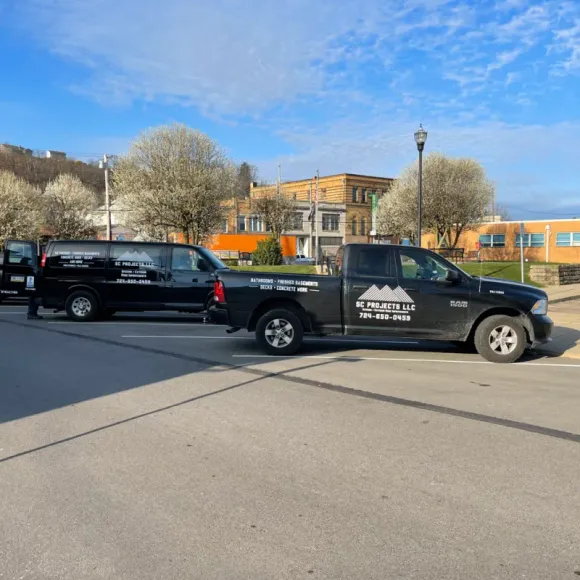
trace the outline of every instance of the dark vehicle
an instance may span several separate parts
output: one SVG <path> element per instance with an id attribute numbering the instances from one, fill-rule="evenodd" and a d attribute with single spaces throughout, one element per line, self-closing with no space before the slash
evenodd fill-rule
<path id="1" fill-rule="evenodd" d="M 549 341 L 553 323 L 547 316 L 548 300 L 545 292 L 532 286 L 490 278 L 472 277 L 433 252 L 416 247 L 372 244 L 350 244 L 339 249 L 333 276 L 233 272 L 218 272 L 215 285 L 215 303 L 209 310 L 213 322 L 230 326 L 229 333 L 242 328 L 256 332 L 257 341 L 269 354 L 290 355 L 298 351 L 305 333 L 318 335 L 385 336 L 467 343 L 473 341 L 478 352 L 489 361 L 507 363 L 519 360 L 526 347 Z"/>
<path id="2" fill-rule="evenodd" d="M 71 319 L 77 321 L 91 321 L 103 316 L 111 315 L 118 311 L 145 311 L 172 310 L 186 312 L 201 312 L 207 309 L 213 294 L 214 272 L 227 267 L 208 250 L 202 247 L 178 244 L 106 241 L 50 241 L 41 260 L 40 296 L 44 307 L 58 310 L 65 310 Z M 18 242 L 24 246 L 28 242 Z"/>
<path id="3" fill-rule="evenodd" d="M 4 250 L 0 252 L 0 302 L 9 298 L 28 298 L 35 290 L 35 271 L 39 263 L 39 249 L 36 242 L 29 241 L 7 240 L 4 246 Z"/>

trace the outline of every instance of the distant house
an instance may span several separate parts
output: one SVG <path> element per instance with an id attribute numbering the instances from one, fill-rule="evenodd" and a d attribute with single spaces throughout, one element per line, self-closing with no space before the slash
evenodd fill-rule
<path id="1" fill-rule="evenodd" d="M 0 144 L 0 153 L 9 154 L 17 154 L 22 155 L 31 156 L 33 152 L 32 149 L 28 149 L 23 147 L 7 144 Z"/>
<path id="2" fill-rule="evenodd" d="M 66 154 L 65 152 L 49 150 L 46 150 L 45 154 L 46 158 L 65 159 L 66 159 Z"/>

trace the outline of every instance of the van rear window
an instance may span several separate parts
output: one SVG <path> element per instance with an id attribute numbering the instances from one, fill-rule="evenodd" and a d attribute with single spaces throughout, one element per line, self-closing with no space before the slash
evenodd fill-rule
<path id="1" fill-rule="evenodd" d="M 53 249 L 51 255 L 48 260 L 48 266 L 52 268 L 82 269 L 95 268 L 104 268 L 107 244 L 88 244 L 68 243 L 66 244 L 57 244 Z"/>

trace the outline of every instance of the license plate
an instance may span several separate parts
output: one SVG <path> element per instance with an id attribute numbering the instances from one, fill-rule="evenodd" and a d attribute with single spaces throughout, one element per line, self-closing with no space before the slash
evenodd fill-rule
<path id="1" fill-rule="evenodd" d="M 25 277 L 23 276 L 13 276 L 15 275 L 11 276 L 10 281 L 14 283 L 24 283 L 25 281 Z"/>

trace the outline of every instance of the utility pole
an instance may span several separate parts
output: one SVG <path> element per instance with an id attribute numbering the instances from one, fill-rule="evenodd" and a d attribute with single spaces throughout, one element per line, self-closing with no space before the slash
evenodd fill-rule
<path id="1" fill-rule="evenodd" d="M 112 240 L 111 215 L 110 195 L 109 186 L 108 159 L 108 155 L 104 153 L 103 160 L 99 164 L 100 168 L 104 169 L 105 185 L 105 201 L 106 223 L 106 234 L 107 240 Z"/>
<path id="2" fill-rule="evenodd" d="M 278 168 L 277 187 L 277 195 L 279 198 L 281 191 L 281 164 L 278 164 Z"/>
<path id="3" fill-rule="evenodd" d="M 314 207 L 315 211 L 314 226 L 314 230 L 315 234 L 314 238 L 315 254 L 315 261 L 316 265 L 319 265 L 319 258 L 320 254 L 318 230 L 318 210 L 319 188 L 319 170 L 317 170 L 316 178 L 315 195 L 314 201 L 315 205 Z"/>

